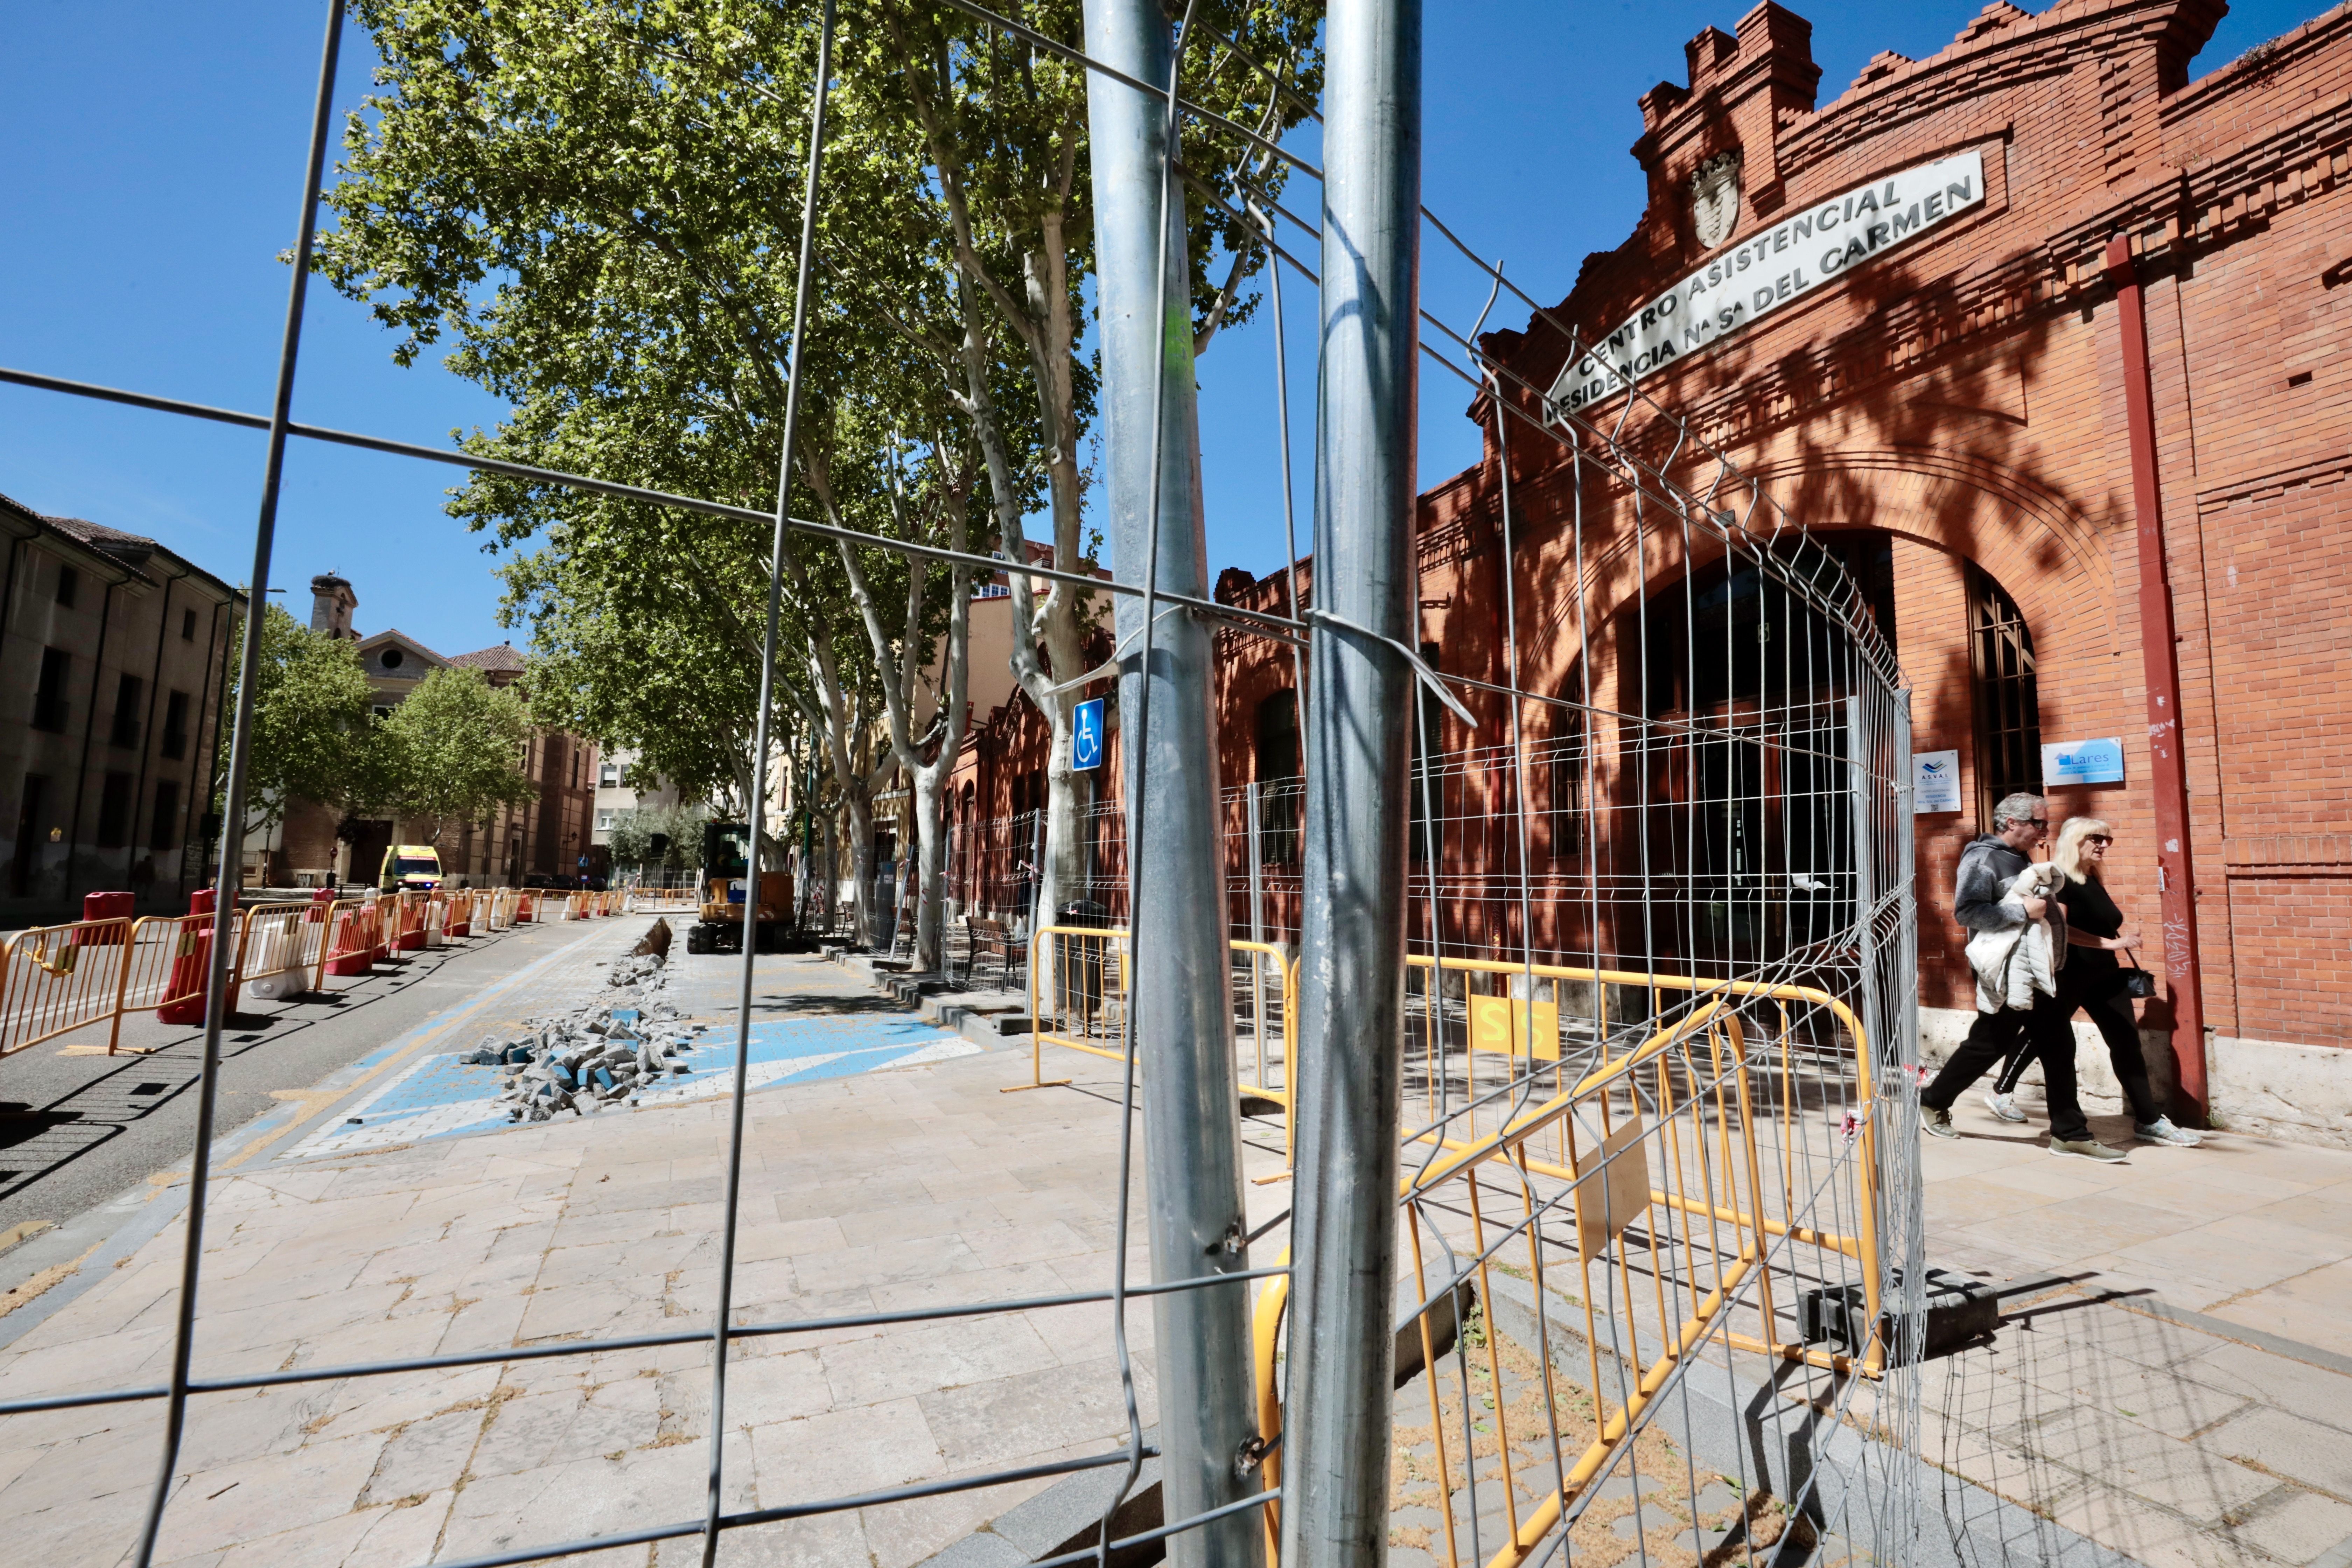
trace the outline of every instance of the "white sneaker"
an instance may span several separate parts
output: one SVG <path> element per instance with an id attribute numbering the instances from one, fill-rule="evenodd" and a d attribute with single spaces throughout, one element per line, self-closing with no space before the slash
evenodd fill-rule
<path id="1" fill-rule="evenodd" d="M 2105 1163 L 2124 1163 L 2127 1158 L 2123 1152 L 2102 1145 L 2093 1140 L 2062 1141 L 2053 1137 L 2047 1146 L 2052 1156 L 2076 1157 Z"/>
<path id="2" fill-rule="evenodd" d="M 1985 1104 L 1997 1118 L 2006 1122 L 2021 1123 L 2027 1120 L 2025 1113 L 2017 1107 L 2013 1094 L 2006 1094 L 1989 1090 L 1983 1097 Z"/>
<path id="3" fill-rule="evenodd" d="M 2201 1136 L 2197 1132 L 2179 1127 L 2167 1117 L 2160 1117 L 2155 1123 L 2135 1123 L 2136 1132 L 2141 1140 L 2179 1147 L 2195 1147 L 2201 1144 Z"/>

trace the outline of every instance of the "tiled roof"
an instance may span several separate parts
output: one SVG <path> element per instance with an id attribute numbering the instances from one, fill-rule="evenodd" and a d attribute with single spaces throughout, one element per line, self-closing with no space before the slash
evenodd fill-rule
<path id="1" fill-rule="evenodd" d="M 451 658 L 447 662 L 455 668 L 520 672 L 526 668 L 526 661 L 523 655 L 507 642 Z"/>
<path id="2" fill-rule="evenodd" d="M 155 540 L 81 519 L 42 514 L 6 495 L 0 495 L 0 510 L 11 512 L 73 545 L 116 563 L 136 580 L 155 581 L 143 568 L 157 555 L 230 595 L 236 595 L 231 585 L 197 567 Z M 167 570 L 163 574 L 167 577 L 180 574 Z"/>
<path id="3" fill-rule="evenodd" d="M 396 639 L 404 647 L 415 649 L 435 660 L 445 663 L 450 662 L 419 639 L 395 627 L 386 627 L 376 632 L 356 635 L 355 640 L 363 647 L 385 639 Z"/>
<path id="4" fill-rule="evenodd" d="M 161 548 L 159 542 L 82 520 L 41 514 L 9 497 L 0 496 L 7 509 L 32 520 L 77 544 L 110 559 L 129 570 L 135 578 L 145 578 L 138 568 Z"/>

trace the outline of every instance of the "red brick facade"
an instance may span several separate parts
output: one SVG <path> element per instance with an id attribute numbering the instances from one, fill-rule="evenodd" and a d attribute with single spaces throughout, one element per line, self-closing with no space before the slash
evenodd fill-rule
<path id="1" fill-rule="evenodd" d="M 2007 593 L 2032 638 L 2043 740 L 2124 737 L 2125 783 L 2051 790 L 2054 816 L 2096 814 L 2118 827 L 2108 882 L 2155 943 L 2158 924 L 2131 464 L 2116 294 L 2100 262 L 2112 237 L 2126 239 L 2145 287 L 2158 468 L 2174 608 L 2206 1022 L 2218 1036 L 2313 1045 L 2343 1043 L 2352 1007 L 2352 744 L 2336 712 L 2352 695 L 2352 6 L 2339 7 L 2189 86 L 2188 67 L 2223 11 L 2219 0 L 2064 0 L 2035 16 L 1996 0 L 1943 51 L 1919 62 L 1881 54 L 1840 97 L 1817 107 L 1809 23 L 1770 3 L 1688 45 L 1689 86 L 1662 84 L 1642 97 L 1651 205 L 1624 244 L 1588 258 L 1555 319 L 1601 335 L 1681 279 L 1830 198 L 1958 153 L 1980 155 L 1984 190 L 1962 212 L 1644 376 L 1648 395 L 1682 414 L 1871 577 L 1914 692 L 1915 751 L 1958 750 L 1966 810 L 1917 819 L 1924 1002 L 1966 1006 L 1966 969 L 1948 894 L 1958 849 L 1976 830 L 1982 689 L 1972 670 L 1970 569 Z M 1423 634 L 1450 674 L 1502 680 L 1502 571 L 1515 572 L 1521 684 L 1538 693 L 1576 689 L 1580 611 L 1595 709 L 1636 709 L 1624 626 L 1634 606 L 1707 558 L 1584 468 L 1579 537 L 1578 474 L 1567 446 L 1517 425 L 1510 441 L 1517 559 L 1503 553 L 1492 409 L 1476 404 L 1488 458 L 1422 498 Z M 1224 784 L 1251 779 L 1258 704 L 1292 683 L 1288 651 L 1265 640 L 1223 635 Z M 1549 388 L 1567 357 L 1561 334 L 1535 319 L 1484 344 L 1517 379 Z M 1703 249 L 1690 190 L 1701 164 L 1729 152 L 1741 160 L 1736 226 Z M 1534 779 L 1531 870 L 1568 865 L 1574 846 L 1549 844 L 1557 805 Z M 1486 699 L 1476 736 L 1445 718 L 1444 750 L 1501 744 L 1508 715 Z M 1526 710 L 1527 743 L 1571 743 L 1559 708 Z M 1572 910 L 1538 921 L 1538 945 L 1580 945 Z M 1244 603 L 1278 609 L 1287 598 L 1279 573 L 1240 592 Z M 1511 919 L 1470 913 L 1475 942 L 1517 941 Z M 1034 765 L 1008 753 L 988 763 L 997 777 Z M 1659 434 L 1636 415 L 1626 440 Z"/>

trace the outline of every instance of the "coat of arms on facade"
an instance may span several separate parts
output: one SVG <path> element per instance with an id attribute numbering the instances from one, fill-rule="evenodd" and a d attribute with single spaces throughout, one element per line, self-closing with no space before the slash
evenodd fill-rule
<path id="1" fill-rule="evenodd" d="M 1727 238 L 1737 224 L 1741 197 L 1742 153 L 1735 149 L 1716 154 L 1701 163 L 1690 180 L 1692 224 L 1700 248 L 1712 251 Z"/>

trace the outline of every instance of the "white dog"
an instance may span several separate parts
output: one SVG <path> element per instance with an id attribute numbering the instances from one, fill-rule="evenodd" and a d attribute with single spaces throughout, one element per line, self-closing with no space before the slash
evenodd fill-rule
<path id="1" fill-rule="evenodd" d="M 2006 930 L 1976 932 L 1967 944 L 1966 952 L 1976 978 L 1978 1010 L 1985 1014 L 2032 1008 L 2034 992 L 2055 995 L 2056 975 L 2064 963 L 2066 945 L 2064 916 L 2055 892 L 2063 876 L 2055 865 L 2032 864 L 2014 879 L 2003 901 L 2022 917 L 2024 900 L 2036 897 L 2046 900 L 2045 916 Z"/>

